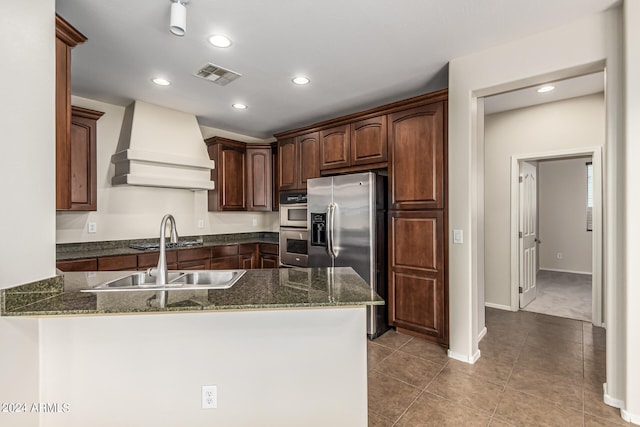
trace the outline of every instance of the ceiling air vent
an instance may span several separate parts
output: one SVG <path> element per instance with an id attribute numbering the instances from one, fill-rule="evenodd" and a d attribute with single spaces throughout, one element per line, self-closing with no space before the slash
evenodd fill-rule
<path id="1" fill-rule="evenodd" d="M 239 73 L 226 69 L 211 63 L 207 63 L 198 70 L 196 72 L 194 75 L 222 86 L 224 86 L 241 77 Z"/>

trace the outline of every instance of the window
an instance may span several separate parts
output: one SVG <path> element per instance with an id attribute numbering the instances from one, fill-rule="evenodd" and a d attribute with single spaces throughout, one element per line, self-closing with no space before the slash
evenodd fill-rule
<path id="1" fill-rule="evenodd" d="M 593 200 L 593 168 L 591 162 L 586 162 L 587 170 L 587 188 L 586 219 L 586 223 L 587 231 L 592 231 L 592 222 Z"/>

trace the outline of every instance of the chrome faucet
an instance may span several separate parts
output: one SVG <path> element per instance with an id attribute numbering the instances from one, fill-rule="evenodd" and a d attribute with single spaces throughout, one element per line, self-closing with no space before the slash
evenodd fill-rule
<path id="1" fill-rule="evenodd" d="M 157 269 L 156 284 L 159 286 L 166 285 L 168 281 L 168 276 L 166 258 L 166 229 L 167 221 L 170 221 L 171 231 L 171 235 L 170 239 L 171 243 L 177 243 L 178 237 L 175 220 L 171 214 L 166 214 L 161 221 L 160 235 L 159 250 L 160 249 Z"/>

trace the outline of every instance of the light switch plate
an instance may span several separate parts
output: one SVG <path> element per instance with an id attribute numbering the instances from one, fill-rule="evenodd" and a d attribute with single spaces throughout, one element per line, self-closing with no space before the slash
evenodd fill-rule
<path id="1" fill-rule="evenodd" d="M 87 225 L 88 233 L 90 233 L 92 234 L 97 232 L 97 224 L 94 222 L 89 222 Z"/>
<path id="2" fill-rule="evenodd" d="M 456 244 L 463 244 L 463 230 L 459 229 L 454 229 L 453 232 L 453 243 Z"/>

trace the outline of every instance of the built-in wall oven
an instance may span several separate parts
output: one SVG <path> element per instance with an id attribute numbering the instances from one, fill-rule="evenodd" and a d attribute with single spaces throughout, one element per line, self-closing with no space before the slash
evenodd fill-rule
<path id="1" fill-rule="evenodd" d="M 307 221 L 308 219 L 306 193 L 280 193 L 280 237 L 279 239 L 280 263 L 285 266 L 293 266 L 308 267 L 308 230 Z"/>

